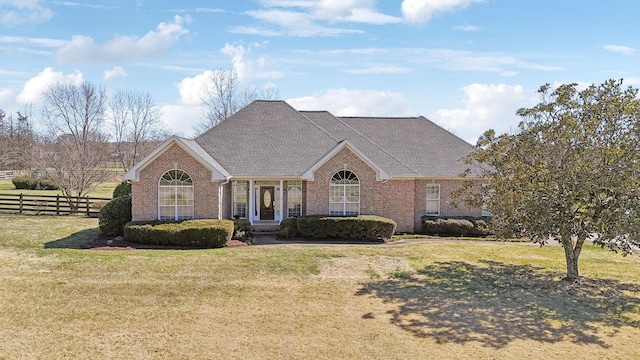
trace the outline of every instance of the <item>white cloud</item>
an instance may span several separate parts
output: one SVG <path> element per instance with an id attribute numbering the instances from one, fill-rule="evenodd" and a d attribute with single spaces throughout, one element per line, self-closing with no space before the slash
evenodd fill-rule
<path id="1" fill-rule="evenodd" d="M 77 70 L 73 73 L 69 74 L 65 74 L 61 72 L 55 72 L 52 68 L 48 67 L 37 75 L 29 79 L 25 84 L 21 93 L 17 97 L 18 103 L 27 103 L 38 104 L 41 100 L 42 94 L 47 90 L 50 85 L 58 83 L 66 84 L 79 85 L 84 81 L 82 72 Z"/>
<path id="2" fill-rule="evenodd" d="M 190 137 L 193 135 L 193 129 L 204 117 L 204 108 L 201 106 L 169 105 L 168 105 L 161 108 L 163 122 L 166 126 L 166 130 L 173 134 L 181 136 Z"/>
<path id="3" fill-rule="evenodd" d="M 364 66 L 360 68 L 357 68 L 345 70 L 346 73 L 353 74 L 395 74 L 406 73 L 410 71 L 410 69 L 406 67 L 396 66 L 397 65 L 377 64 L 373 64 L 375 65 Z"/>
<path id="4" fill-rule="evenodd" d="M 164 55 L 172 44 L 179 40 L 180 37 L 190 32 L 182 26 L 186 19 L 176 15 L 172 23 L 160 23 L 157 27 L 155 31 L 150 31 L 142 37 L 132 36 L 119 36 L 106 43 L 102 44 L 96 43 L 93 38 L 82 35 L 74 35 L 71 40 L 57 50 L 55 57 L 56 61 L 65 62 L 84 61 L 105 62 L 128 61 L 135 61 L 159 57 Z"/>
<path id="5" fill-rule="evenodd" d="M 285 35 L 301 37 L 322 36 L 335 36 L 348 33 L 365 33 L 360 30 L 329 27 L 323 26 L 314 22 L 314 17 L 307 13 L 293 11 L 277 10 L 258 10 L 245 13 L 254 18 L 277 26 L 279 30 L 266 29 L 265 34 L 262 34 L 259 27 L 251 26 L 241 26 L 232 28 L 231 31 L 235 33 L 240 33 L 244 34 L 249 33 L 258 35 L 269 35 L 273 36 L 278 35 Z"/>
<path id="6" fill-rule="evenodd" d="M 636 51 L 636 49 L 627 46 L 615 45 L 604 45 L 603 48 L 604 49 L 611 52 L 619 53 L 625 55 L 633 55 Z"/>
<path id="7" fill-rule="evenodd" d="M 456 109 L 439 109 L 429 116 L 433 120 L 452 130 L 457 135 L 469 142 L 474 143 L 480 135 L 490 128 L 499 133 L 515 131 L 521 119 L 515 114 L 519 108 L 533 105 L 539 101 L 537 92 L 526 90 L 520 85 L 513 86 L 502 84 L 482 84 L 474 83 L 461 88 L 465 95 L 463 102 L 463 107 Z"/>
<path id="8" fill-rule="evenodd" d="M 373 24 L 379 25 L 393 23 L 397 23 L 402 21 L 402 19 L 381 13 L 374 9 L 375 0 L 320 0 L 315 5 L 312 13 L 315 18 L 324 20 L 333 21 L 355 22 Z"/>
<path id="9" fill-rule="evenodd" d="M 23 24 L 35 24 L 47 21 L 54 16 L 54 12 L 41 4 L 41 1 L 37 0 L 0 0 L 0 25 L 8 27 L 11 27 Z"/>
<path id="10" fill-rule="evenodd" d="M 246 47 L 242 45 L 232 45 L 228 43 L 220 50 L 222 54 L 227 55 L 232 61 L 234 71 L 237 73 L 239 81 L 243 83 L 249 82 L 253 79 L 274 79 L 282 77 L 282 73 L 275 71 L 270 71 L 266 70 L 266 57 L 260 57 L 256 59 L 250 57 L 249 55 L 253 48 L 265 47 L 266 43 L 255 43 Z"/>
<path id="11" fill-rule="evenodd" d="M 475 2 L 480 2 L 484 0 L 403 0 L 401 7 L 402 12 L 406 20 L 411 23 L 423 23 L 427 22 L 435 15 L 442 12 L 458 10 L 467 7 Z"/>
<path id="12" fill-rule="evenodd" d="M 481 30 L 482 28 L 478 26 L 472 25 L 463 25 L 459 26 L 455 26 L 451 28 L 456 31 L 473 32 L 477 32 Z"/>
<path id="13" fill-rule="evenodd" d="M 13 90 L 9 89 L 4 89 L 0 88 L 0 109 L 6 110 L 4 111 L 7 112 L 12 108 L 14 104 L 13 104 L 15 97 Z"/>
<path id="14" fill-rule="evenodd" d="M 63 40 L 44 38 L 25 37 L 13 36 L 0 36 L 0 42 L 5 43 L 21 45 L 25 46 L 29 45 L 33 45 L 41 47 L 57 48 L 66 44 L 67 43 Z"/>
<path id="15" fill-rule="evenodd" d="M 301 37 L 324 36 L 335 36 L 348 33 L 365 33 L 361 30 L 322 25 L 321 23 L 333 24 L 339 22 L 362 23 L 380 25 L 403 22 L 401 18 L 381 13 L 375 9 L 375 0 L 320 0 L 316 1 L 292 0 L 263 0 L 258 2 L 266 8 L 246 12 L 245 14 L 263 22 L 268 23 L 272 28 L 252 25 L 246 26 L 237 26 L 230 30 L 235 33 L 269 36 L 280 36 L 284 35 Z"/>
<path id="16" fill-rule="evenodd" d="M 127 75 L 125 71 L 122 67 L 118 66 L 114 66 L 112 69 L 106 70 L 104 72 L 103 80 L 109 80 L 115 78 L 122 77 L 126 77 Z"/>
<path id="17" fill-rule="evenodd" d="M 202 104 L 201 95 L 207 84 L 212 75 L 212 71 L 209 70 L 190 78 L 184 78 L 180 83 L 176 85 L 179 91 L 181 102 L 183 105 L 190 106 L 194 106 Z"/>
<path id="18" fill-rule="evenodd" d="M 337 116 L 408 116 L 413 114 L 412 108 L 410 102 L 400 93 L 385 91 L 363 90 L 354 89 L 354 90 L 340 88 L 342 89 L 330 89 L 323 93 L 305 97 L 288 99 L 287 102 L 295 108 L 299 110 L 326 110 Z"/>

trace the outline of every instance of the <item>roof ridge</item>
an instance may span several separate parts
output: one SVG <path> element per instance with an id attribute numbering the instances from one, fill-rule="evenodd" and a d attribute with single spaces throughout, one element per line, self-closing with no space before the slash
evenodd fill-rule
<path id="1" fill-rule="evenodd" d="M 407 164 L 375 142 L 371 139 L 363 134 L 362 133 L 345 122 L 339 117 L 333 116 L 341 123 L 350 129 L 370 143 L 383 152 L 388 155 L 392 158 L 397 161 L 410 171 L 417 175 L 421 175 Z"/>
<path id="2" fill-rule="evenodd" d="M 306 116 L 302 113 L 303 111 L 296 110 L 296 112 L 310 123 L 326 134 L 338 143 L 340 143 L 342 140 L 336 137 L 332 134 Z M 309 112 L 313 112 L 311 111 L 306 111 Z M 328 112 L 327 112 L 327 113 L 331 114 Z"/>

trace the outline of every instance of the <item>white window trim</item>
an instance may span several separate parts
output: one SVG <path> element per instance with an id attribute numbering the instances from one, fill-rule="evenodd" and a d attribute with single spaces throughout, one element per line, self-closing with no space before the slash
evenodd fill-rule
<path id="1" fill-rule="evenodd" d="M 171 169 L 162 174 L 162 175 L 158 181 L 158 193 L 157 191 L 158 201 L 157 216 L 158 220 L 185 220 L 194 218 L 195 210 L 195 196 L 193 182 L 193 178 L 186 171 L 179 169 Z M 162 180 L 164 177 L 164 175 L 172 171 L 180 171 L 187 175 L 191 181 L 191 185 L 161 185 Z M 191 192 L 192 198 L 191 200 L 192 204 L 188 205 L 180 205 L 177 203 L 178 197 L 178 188 L 191 188 Z M 161 205 L 161 189 L 172 189 L 175 205 Z M 161 208 L 165 207 L 168 208 L 173 206 L 173 212 L 174 214 L 172 219 L 162 219 Z M 182 219 L 179 219 L 180 212 L 177 210 L 181 208 L 184 209 L 190 209 L 190 211 L 187 211 L 188 215 Z"/>
<path id="2" fill-rule="evenodd" d="M 232 182 L 232 216 L 234 219 L 236 215 L 236 205 L 243 202 L 237 200 L 238 192 L 238 188 L 243 187 L 244 189 L 244 195 L 245 199 L 243 203 L 245 204 L 245 215 L 238 218 L 242 219 L 246 219 L 249 211 L 247 197 L 248 199 L 248 186 L 246 181 L 240 181 L 236 180 Z"/>
<path id="3" fill-rule="evenodd" d="M 289 180 L 287 183 L 287 218 L 293 217 L 290 212 L 291 205 L 295 206 L 300 204 L 300 214 L 296 214 L 295 216 L 303 216 L 302 209 L 303 192 L 302 185 L 302 181 L 298 180 Z M 300 197 L 299 201 L 292 202 L 290 197 L 291 191 L 290 190 L 295 187 L 299 188 L 300 192 Z"/>
<path id="4" fill-rule="evenodd" d="M 330 180 L 329 189 L 329 215 L 333 215 L 342 216 L 347 215 L 347 204 L 358 204 L 358 209 L 355 215 L 359 215 L 361 210 L 360 206 L 361 200 L 360 184 L 359 177 L 353 171 L 347 170 L 340 170 L 333 174 Z M 334 175 L 338 173 L 344 171 L 348 171 L 353 174 L 358 182 L 357 184 L 336 184 L 332 183 Z M 354 187 L 358 189 L 358 202 L 351 202 L 347 201 L 347 191 L 345 190 L 349 187 Z M 342 197 L 343 201 L 337 202 L 332 202 L 332 189 L 341 187 L 342 193 Z M 332 204 L 342 204 L 342 213 L 332 213 Z"/>
<path id="5" fill-rule="evenodd" d="M 425 207 L 425 215 L 430 216 L 439 216 L 441 212 L 441 207 L 440 209 L 441 201 L 441 191 L 440 184 L 435 184 L 431 183 L 427 184 L 425 190 L 426 190 L 425 199 L 426 200 Z M 430 193 L 429 188 L 438 188 L 438 195 L 437 199 L 429 197 Z M 437 204 L 437 210 L 432 212 L 429 208 L 428 203 Z"/>

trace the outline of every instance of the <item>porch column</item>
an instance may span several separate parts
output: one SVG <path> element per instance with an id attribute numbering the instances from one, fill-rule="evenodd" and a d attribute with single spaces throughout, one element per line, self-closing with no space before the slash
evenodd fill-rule
<path id="1" fill-rule="evenodd" d="M 284 190 L 283 186 L 284 182 L 283 180 L 280 180 L 279 202 L 280 206 L 280 217 L 279 221 L 281 221 L 285 218 L 284 215 L 284 204 L 283 202 L 284 198 L 283 193 L 284 195 Z"/>
<path id="2" fill-rule="evenodd" d="M 249 214 L 248 218 L 251 224 L 255 223 L 254 222 L 255 205 L 255 201 L 254 180 L 250 180 L 249 183 L 249 201 L 248 208 Z"/>

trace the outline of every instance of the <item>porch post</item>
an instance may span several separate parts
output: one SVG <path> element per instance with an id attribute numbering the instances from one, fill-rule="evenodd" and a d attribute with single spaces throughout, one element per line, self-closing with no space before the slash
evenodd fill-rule
<path id="1" fill-rule="evenodd" d="M 280 206 L 280 216 L 279 221 L 282 221 L 284 218 L 284 204 L 283 202 L 284 198 L 283 193 L 284 195 L 284 187 L 283 189 L 284 181 L 282 180 L 280 180 L 279 202 Z"/>
<path id="2" fill-rule="evenodd" d="M 250 180 L 249 183 L 249 201 L 248 208 L 249 214 L 248 218 L 251 224 L 254 224 L 255 202 L 255 201 L 254 180 Z"/>

